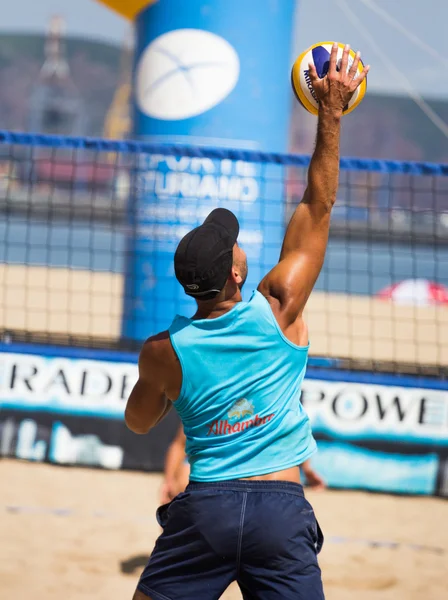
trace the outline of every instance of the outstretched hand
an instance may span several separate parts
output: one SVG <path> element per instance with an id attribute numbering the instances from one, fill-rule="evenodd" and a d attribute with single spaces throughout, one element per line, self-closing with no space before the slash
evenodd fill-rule
<path id="1" fill-rule="evenodd" d="M 347 70 L 350 48 L 348 44 L 344 48 L 339 71 L 337 67 L 338 44 L 334 43 L 331 50 L 328 73 L 322 78 L 320 78 L 313 63 L 309 63 L 309 74 L 313 88 L 319 102 L 319 108 L 325 108 L 339 115 L 342 114 L 343 109 L 347 105 L 357 88 L 366 77 L 370 67 L 366 65 L 358 77 L 358 67 L 361 53 L 357 52 L 354 60 L 349 70 Z"/>

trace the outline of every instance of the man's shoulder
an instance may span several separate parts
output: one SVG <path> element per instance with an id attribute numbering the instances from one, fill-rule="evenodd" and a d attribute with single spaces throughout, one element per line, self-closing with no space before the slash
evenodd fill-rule
<path id="1" fill-rule="evenodd" d="M 156 347 L 161 344 L 166 343 L 167 339 L 169 342 L 170 335 L 168 330 L 164 330 L 164 331 L 158 333 L 151 336 L 145 341 L 144 345 L 148 345 L 152 347 Z"/>
<path id="2" fill-rule="evenodd" d="M 174 361 L 176 358 L 170 339 L 170 335 L 168 330 L 166 330 L 149 337 L 144 343 L 140 353 L 140 360 L 148 364 L 155 366 L 159 366 L 166 365 Z"/>
<path id="3" fill-rule="evenodd" d="M 175 400 L 179 395 L 182 383 L 182 373 L 178 359 L 170 340 L 170 336 L 168 331 L 163 331 L 148 338 L 145 342 L 140 353 L 139 362 L 141 372 L 146 372 L 151 380 L 156 380 L 162 384 L 166 395 L 170 400 Z"/>

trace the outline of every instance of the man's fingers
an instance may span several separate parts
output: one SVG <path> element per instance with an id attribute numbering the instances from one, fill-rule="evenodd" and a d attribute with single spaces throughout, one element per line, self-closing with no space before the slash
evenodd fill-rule
<path id="1" fill-rule="evenodd" d="M 360 53 L 359 50 L 356 54 L 353 62 L 348 73 L 349 79 L 350 81 L 354 79 L 356 77 L 359 63 L 360 59 Z"/>
<path id="2" fill-rule="evenodd" d="M 370 69 L 370 65 L 366 65 L 360 75 L 355 79 L 351 82 L 351 89 L 354 90 L 359 86 L 366 77 Z"/>
<path id="3" fill-rule="evenodd" d="M 343 51 L 341 63 L 340 72 L 342 77 L 346 77 L 345 76 L 347 72 L 348 60 L 350 49 L 350 45 L 346 44 Z"/>
<path id="4" fill-rule="evenodd" d="M 332 49 L 330 55 L 329 66 L 328 75 L 334 76 L 337 72 L 336 66 L 337 66 L 338 45 L 335 41 L 335 43 L 333 43 Z"/>
<path id="5" fill-rule="evenodd" d="M 308 68 L 309 66 L 309 76 L 311 80 L 312 84 L 313 83 L 319 79 L 315 65 L 313 63 L 309 63 Z"/>

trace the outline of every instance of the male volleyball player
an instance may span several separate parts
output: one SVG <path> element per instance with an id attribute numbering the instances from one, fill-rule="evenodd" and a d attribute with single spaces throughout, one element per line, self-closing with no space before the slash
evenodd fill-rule
<path id="1" fill-rule="evenodd" d="M 160 503 L 165 504 L 173 500 L 175 496 L 184 491 L 189 482 L 190 468 L 185 450 L 186 442 L 186 437 L 182 426 L 179 426 L 175 436 L 169 446 L 166 454 L 164 472 L 164 478 L 160 492 Z M 307 485 L 317 491 L 324 490 L 326 485 L 322 478 L 312 467 L 310 458 L 301 465 L 301 471 L 305 476 Z"/>
<path id="2" fill-rule="evenodd" d="M 307 189 L 288 226 L 278 264 L 264 278 L 248 302 L 242 302 L 241 289 L 247 274 L 246 255 L 237 243 L 239 227 L 236 217 L 225 209 L 215 209 L 200 226 L 183 237 L 175 253 L 175 274 L 187 294 L 197 299 L 197 311 L 192 318 L 176 317 L 169 330 L 150 338 L 144 345 L 139 358 L 139 378 L 128 400 L 125 417 L 129 429 L 143 434 L 156 425 L 174 405 L 183 423 L 191 471 L 189 487 L 168 504 L 159 508 L 157 515 L 163 529 L 137 587 L 133 600 L 217 600 L 232 581 L 237 580 L 245 600 L 319 600 L 324 597 L 317 557 L 323 539 L 310 504 L 305 500 L 298 467 L 313 454 L 316 448 L 307 417 L 300 403 L 300 390 L 307 363 L 309 334 L 302 313 L 321 269 L 327 245 L 331 211 L 338 189 L 340 124 L 343 109 L 368 71 L 368 66 L 356 80 L 358 56 L 347 74 L 349 48 L 345 47 L 339 72 L 337 68 L 337 45 L 332 49 L 328 74 L 320 80 L 313 65 L 309 73 L 319 105 L 316 145 L 309 168 Z"/>

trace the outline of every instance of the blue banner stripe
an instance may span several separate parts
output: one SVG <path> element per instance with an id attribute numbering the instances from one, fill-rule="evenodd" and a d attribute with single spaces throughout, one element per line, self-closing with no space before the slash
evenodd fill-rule
<path id="1" fill-rule="evenodd" d="M 10 353 L 42 356 L 60 358 L 69 358 L 87 360 L 97 360 L 109 362 L 125 363 L 136 364 L 138 359 L 138 352 L 134 352 L 115 350 L 82 348 L 80 347 L 62 346 L 46 345 L 42 344 L 10 343 L 0 342 L 0 353 Z M 337 368 L 341 362 L 337 359 L 322 357 L 310 357 L 308 362 L 309 366 L 329 368 Z"/>
<path id="2" fill-rule="evenodd" d="M 105 406 L 104 407 L 98 406 L 77 406 L 72 404 L 68 405 L 58 404 L 53 404 L 49 402 L 36 403 L 18 399 L 16 400 L 0 400 L 0 411 L 7 410 L 26 412 L 28 415 L 34 413 L 46 413 L 54 415 L 62 415 L 84 417 L 94 417 L 124 421 L 124 404 L 122 409 Z"/>
<path id="3" fill-rule="evenodd" d="M 312 379 L 338 382 L 357 383 L 361 383 L 369 385 L 377 385 L 428 389 L 448 391 L 448 381 L 415 376 L 402 375 L 398 374 L 390 374 L 356 371 L 333 370 L 316 368 L 311 367 L 307 369 L 306 379 Z"/>
<path id="4" fill-rule="evenodd" d="M 109 140 L 98 138 L 60 136 L 31 133 L 23 133 L 0 130 L 0 143 L 14 145 L 62 148 L 83 149 L 98 152 L 116 152 L 136 154 L 155 154 L 216 159 L 221 160 L 225 159 L 238 160 L 251 163 L 268 163 L 286 166 L 307 167 L 311 156 L 263 152 L 257 151 L 181 145 L 177 144 L 161 144 L 133 141 Z M 367 171 L 374 172 L 419 175 L 448 176 L 448 164 L 437 164 L 433 163 L 368 159 L 347 157 L 340 160 L 340 167 L 344 170 Z"/>
<path id="5" fill-rule="evenodd" d="M 110 362 L 136 364 L 138 359 L 138 353 L 115 350 L 99 349 L 95 349 L 67 346 L 59 346 L 39 344 L 13 343 L 5 343 L 0 342 L 0 353 L 9 353 L 44 356 L 51 358 L 65 358 L 85 360 L 94 360 Z"/>
<path id="6" fill-rule="evenodd" d="M 333 427 L 325 425 L 316 425 L 315 422 L 312 426 L 313 434 L 316 438 L 319 447 L 321 443 L 336 442 L 352 444 L 361 443 L 366 446 L 372 445 L 378 451 L 379 443 L 387 447 L 395 446 L 399 447 L 405 445 L 426 446 L 433 450 L 448 447 L 448 437 L 443 438 L 439 438 L 429 435 L 420 435 L 411 433 L 394 431 L 390 433 L 384 430 L 373 431 L 373 429 L 369 429 L 359 432 L 345 432 Z"/>

